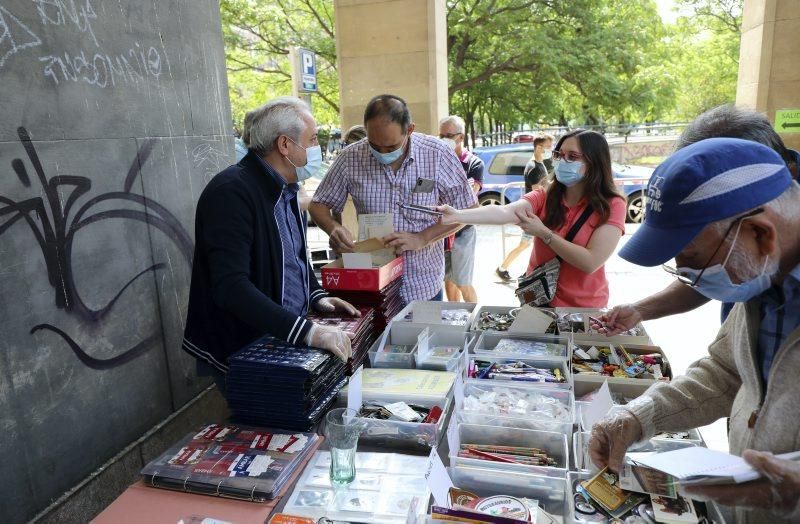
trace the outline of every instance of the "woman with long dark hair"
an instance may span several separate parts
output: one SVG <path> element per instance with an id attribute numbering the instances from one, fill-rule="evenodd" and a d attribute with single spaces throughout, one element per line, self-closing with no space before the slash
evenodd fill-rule
<path id="1" fill-rule="evenodd" d="M 536 188 L 514 203 L 502 206 L 486 206 L 475 209 L 456 210 L 448 206 L 438 207 L 444 213 L 442 223 L 485 224 L 517 224 L 527 233 L 536 237 L 527 273 L 558 256 L 562 259 L 557 291 L 549 306 L 556 307 L 606 307 L 609 299 L 608 284 L 603 265 L 613 253 L 624 231 L 626 201 L 614 185 L 608 143 L 600 133 L 577 129 L 561 136 L 553 151 L 555 178 L 546 188 Z M 570 242 L 564 238 L 586 211 L 588 206 L 592 211 Z"/>

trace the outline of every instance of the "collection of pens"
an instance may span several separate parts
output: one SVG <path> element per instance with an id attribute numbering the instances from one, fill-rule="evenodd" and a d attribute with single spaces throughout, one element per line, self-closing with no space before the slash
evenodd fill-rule
<path id="1" fill-rule="evenodd" d="M 532 466 L 556 466 L 558 465 L 556 460 L 548 456 L 546 452 L 537 448 L 491 445 L 467 444 L 461 444 L 458 456 L 464 458 L 468 458 L 491 461 Z"/>
<path id="2" fill-rule="evenodd" d="M 469 378 L 533 382 L 563 383 L 566 382 L 566 378 L 559 368 L 549 369 L 536 367 L 521 361 L 493 362 L 477 360 L 472 359 L 469 364 L 468 375 Z"/>

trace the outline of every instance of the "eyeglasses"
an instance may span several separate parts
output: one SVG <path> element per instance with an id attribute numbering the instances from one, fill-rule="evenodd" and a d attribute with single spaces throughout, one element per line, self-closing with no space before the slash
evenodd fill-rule
<path id="1" fill-rule="evenodd" d="M 677 268 L 663 264 L 662 268 L 681 282 L 692 287 L 696 287 L 706 269 L 722 247 L 733 228 L 743 220 L 764 212 L 764 208 L 758 208 L 750 212 L 735 219 L 728 227 L 719 244 L 695 278 L 691 278 L 691 276 L 679 271 Z"/>
<path id="2" fill-rule="evenodd" d="M 558 150 L 554 150 L 552 153 L 553 159 L 558 160 L 563 160 L 567 162 L 574 162 L 583 159 L 584 157 L 581 153 L 574 151 L 562 152 Z"/>
<path id="3" fill-rule="evenodd" d="M 441 139 L 446 138 L 452 139 L 462 134 L 463 133 L 450 133 L 446 134 L 439 134 L 439 138 Z"/>

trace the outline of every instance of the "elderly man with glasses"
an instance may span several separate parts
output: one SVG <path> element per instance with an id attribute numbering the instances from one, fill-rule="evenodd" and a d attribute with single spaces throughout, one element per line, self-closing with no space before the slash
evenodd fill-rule
<path id="1" fill-rule="evenodd" d="M 730 452 L 742 456 L 763 478 L 743 484 L 687 488 L 686 495 L 736 507 L 736 522 L 798 522 L 800 518 L 800 463 L 772 455 L 796 451 L 800 442 L 800 390 L 796 383 L 800 370 L 800 189 L 780 155 L 766 146 L 738 139 L 712 137 L 679 150 L 656 169 L 648 185 L 648 209 L 643 225 L 619 253 L 622 258 L 639 265 L 656 267 L 674 258 L 677 266 L 667 270 L 707 297 L 736 304 L 705 357 L 691 365 L 684 376 L 652 386 L 645 394 L 594 425 L 589 450 L 596 465 L 619 471 L 628 446 L 662 431 L 675 431 L 706 425 L 720 418 L 730 417 Z"/>

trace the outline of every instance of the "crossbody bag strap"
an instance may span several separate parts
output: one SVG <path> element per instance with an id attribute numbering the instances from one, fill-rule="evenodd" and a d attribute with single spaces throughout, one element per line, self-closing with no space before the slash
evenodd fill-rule
<path id="1" fill-rule="evenodd" d="M 587 221 L 593 212 L 593 207 L 589 204 L 568 232 L 564 239 L 569 242 L 571 242 L 583 226 Z M 555 257 L 560 261 L 563 259 L 559 256 Z"/>

